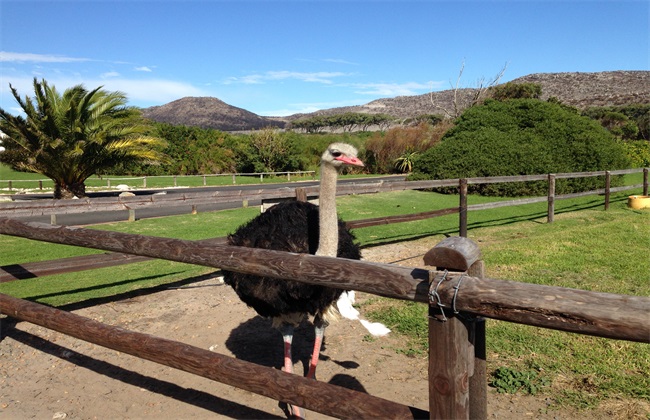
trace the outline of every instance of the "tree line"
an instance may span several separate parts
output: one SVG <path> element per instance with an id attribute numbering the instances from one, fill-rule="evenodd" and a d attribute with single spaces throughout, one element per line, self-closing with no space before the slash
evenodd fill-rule
<path id="1" fill-rule="evenodd" d="M 554 99 L 541 101 L 541 86 L 534 84 L 506 84 L 490 87 L 481 101 L 463 110 L 457 119 L 431 113 L 400 122 L 381 114 L 347 113 L 296 120 L 288 131 L 267 128 L 244 134 L 233 134 L 216 130 L 147 121 L 136 108 L 126 106 L 127 97 L 119 92 L 108 92 L 98 88 L 90 91 L 79 85 L 60 93 L 46 82 L 34 79 L 34 96 L 22 98 L 12 86 L 11 92 L 26 116 L 13 116 L 0 108 L 0 125 L 5 151 L 0 154 L 0 162 L 20 170 L 40 173 L 54 180 L 57 199 L 85 196 L 84 180 L 93 175 L 189 175 L 215 173 L 279 172 L 317 169 L 321 152 L 330 142 L 343 141 L 357 146 L 370 174 L 411 173 L 411 179 L 534 174 L 540 173 L 586 171 L 650 166 L 650 105 L 632 105 L 623 107 L 591 108 L 581 112 Z M 530 194 L 533 190 L 510 191 L 507 186 L 494 184 L 477 191 L 484 194 L 511 195 Z M 338 133 L 325 132 L 325 127 L 340 129 Z M 590 187 L 576 184 L 566 188 L 577 189 Z M 382 128 L 370 133 L 369 126 Z"/>

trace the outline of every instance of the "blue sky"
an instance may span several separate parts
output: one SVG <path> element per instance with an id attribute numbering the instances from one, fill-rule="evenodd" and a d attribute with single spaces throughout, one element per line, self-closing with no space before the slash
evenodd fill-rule
<path id="1" fill-rule="evenodd" d="M 11 83 L 22 96 L 33 95 L 32 81 L 35 76 L 56 86 L 59 91 L 77 84 L 126 92 L 130 105 L 145 107 L 164 104 L 186 96 L 211 96 L 261 115 L 285 115 L 334 107 L 363 104 L 379 98 L 412 95 L 447 89 L 456 81 L 460 67 L 465 63 L 461 86 L 472 87 L 482 78 L 491 79 L 507 64 L 503 82 L 532 73 L 557 72 L 588 72 L 618 70 L 649 70 L 650 6 L 648 1 L 382 1 L 378 0 L 354 1 L 142 1 L 64 1 L 0 0 L 0 107 L 16 114 L 16 104 L 8 88 Z"/>

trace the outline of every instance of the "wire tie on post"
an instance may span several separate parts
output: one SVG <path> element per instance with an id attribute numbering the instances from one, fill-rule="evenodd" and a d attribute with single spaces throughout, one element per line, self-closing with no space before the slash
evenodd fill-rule
<path id="1" fill-rule="evenodd" d="M 465 275 L 463 272 L 459 278 L 457 285 L 453 287 L 455 291 L 452 300 L 452 309 L 454 314 L 458 314 L 459 312 L 456 308 L 456 301 L 459 289 L 462 281 Z"/>
<path id="2" fill-rule="evenodd" d="M 442 319 L 440 321 L 444 322 L 448 320 L 444 312 L 444 305 L 442 304 L 441 299 L 438 293 L 438 289 L 443 281 L 445 281 L 449 270 L 445 270 L 442 277 L 436 285 L 434 290 L 430 292 L 430 300 L 433 300 L 434 302 L 439 308 L 441 312 Z"/>

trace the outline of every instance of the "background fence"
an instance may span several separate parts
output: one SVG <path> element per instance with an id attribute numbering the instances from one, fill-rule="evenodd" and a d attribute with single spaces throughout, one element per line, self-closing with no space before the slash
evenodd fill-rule
<path id="1" fill-rule="evenodd" d="M 555 212 L 555 201 L 591 195 L 604 195 L 604 208 L 608 209 L 610 193 L 642 188 L 643 195 L 648 195 L 648 168 L 622 170 L 536 175 L 472 178 L 422 181 L 367 181 L 338 185 L 337 195 L 362 194 L 409 190 L 422 190 L 447 187 L 457 187 L 459 191 L 459 206 L 420 213 L 353 221 L 348 222 L 349 228 L 358 228 L 384 224 L 418 220 L 455 213 L 459 213 L 459 236 L 467 236 L 468 212 L 499 207 L 529 204 L 546 201 L 548 205 L 547 220 L 552 223 Z M 197 206 L 219 203 L 239 203 L 245 205 L 254 200 L 264 201 L 273 200 L 293 199 L 306 200 L 318 196 L 318 185 L 309 187 L 281 187 L 274 189 L 242 189 L 230 188 L 206 192 L 142 195 L 119 197 L 87 198 L 75 200 L 60 200 L 46 199 L 0 203 L 0 214 L 4 217 L 28 217 L 50 215 L 54 225 L 58 214 L 70 214 L 91 212 L 118 211 L 129 210 L 129 220 L 136 220 L 138 210 L 148 208 L 178 207 L 182 205 L 195 213 Z M 548 194 L 543 197 L 534 197 L 472 205 L 467 204 L 468 185 L 492 183 L 525 182 L 530 181 L 548 181 Z M 605 188 L 589 191 L 569 194 L 555 195 L 555 179 L 581 178 L 582 177 L 605 177 Z M 643 180 L 641 184 L 617 187 L 611 187 L 611 176 L 634 173 L 643 173 Z"/>
<path id="2" fill-rule="evenodd" d="M 86 186 L 92 188 L 116 188 L 121 184 L 130 184 L 135 188 L 151 188 L 178 187 L 179 181 L 188 186 L 204 186 L 216 184 L 208 181 L 211 179 L 230 178 L 233 185 L 237 184 L 237 179 L 241 184 L 244 179 L 254 179 L 263 184 L 265 178 L 270 179 L 281 177 L 286 177 L 286 181 L 291 181 L 292 177 L 297 178 L 309 177 L 315 179 L 315 171 L 286 171 L 284 172 L 233 173 L 190 175 L 171 175 L 128 177 L 105 177 L 101 176 L 88 178 L 86 182 Z M 0 188 L 6 187 L 10 192 L 19 189 L 27 189 L 43 191 L 45 189 L 53 189 L 54 185 L 52 179 L 39 179 L 5 180 L 0 179 Z"/>

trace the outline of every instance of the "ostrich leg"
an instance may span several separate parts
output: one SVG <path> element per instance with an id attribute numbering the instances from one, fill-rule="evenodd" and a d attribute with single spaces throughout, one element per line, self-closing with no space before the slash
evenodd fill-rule
<path id="1" fill-rule="evenodd" d="M 294 326 L 289 324 L 285 324 L 279 327 L 283 337 L 284 349 L 284 359 L 283 370 L 288 373 L 294 373 L 293 368 L 292 354 L 291 349 L 294 330 Z M 299 407 L 289 404 L 288 409 L 289 413 L 292 418 L 303 419 L 305 418 L 305 414 L 303 409 Z"/>
<path id="2" fill-rule="evenodd" d="M 293 325 L 285 324 L 279 328 L 282 334 L 284 345 L 284 361 L 283 370 L 289 373 L 293 373 L 293 365 L 291 349 L 294 330 Z"/>
<path id="3" fill-rule="evenodd" d="M 307 377 L 310 378 L 315 379 L 315 373 L 320 354 L 325 329 L 329 323 L 325 321 L 318 315 L 314 320 L 314 327 L 315 335 L 314 346 L 311 358 L 308 372 Z"/>

